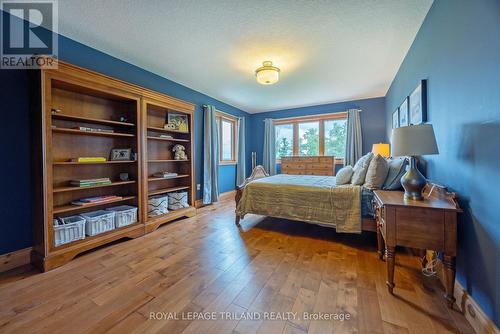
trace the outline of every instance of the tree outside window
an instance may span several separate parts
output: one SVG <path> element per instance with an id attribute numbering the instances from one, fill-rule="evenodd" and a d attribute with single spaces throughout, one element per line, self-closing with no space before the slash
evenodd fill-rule
<path id="1" fill-rule="evenodd" d="M 333 156 L 337 159 L 343 159 L 345 154 L 347 127 L 346 113 L 336 113 L 338 114 L 323 115 L 316 117 L 289 119 L 281 121 L 277 120 L 275 125 L 276 137 L 276 159 L 279 160 L 284 156 Z"/>

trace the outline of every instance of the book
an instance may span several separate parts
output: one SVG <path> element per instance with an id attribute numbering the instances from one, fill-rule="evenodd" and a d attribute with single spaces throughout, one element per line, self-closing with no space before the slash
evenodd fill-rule
<path id="1" fill-rule="evenodd" d="M 94 128 L 79 126 L 72 129 L 74 129 L 82 131 L 91 132 L 97 132 L 110 133 L 114 133 L 114 130 L 112 129 L 108 129 Z"/>
<path id="2" fill-rule="evenodd" d="M 97 179 L 92 179 L 76 180 L 72 180 L 70 181 L 70 185 L 80 187 L 90 186 L 101 185 L 112 184 L 111 180 L 108 178 L 101 178 Z"/>
<path id="3" fill-rule="evenodd" d="M 70 182 L 70 185 L 78 187 L 85 187 L 101 185 L 108 185 L 113 183 L 110 181 L 102 181 L 100 182 L 88 182 L 84 183 L 76 182 Z"/>
<path id="4" fill-rule="evenodd" d="M 85 206 L 92 205 L 109 202 L 109 201 L 118 200 L 123 198 L 122 196 L 118 196 L 111 195 L 107 196 L 102 196 L 96 197 L 84 198 L 74 201 L 71 202 L 71 204 L 81 206 Z"/>
<path id="5" fill-rule="evenodd" d="M 79 158 L 75 158 L 71 159 L 71 162 L 103 162 L 107 161 L 107 158 L 103 157 L 77 157 Z"/>
<path id="6" fill-rule="evenodd" d="M 178 176 L 178 174 L 173 172 L 158 172 L 152 175 L 155 177 L 160 178 L 170 178 Z"/>

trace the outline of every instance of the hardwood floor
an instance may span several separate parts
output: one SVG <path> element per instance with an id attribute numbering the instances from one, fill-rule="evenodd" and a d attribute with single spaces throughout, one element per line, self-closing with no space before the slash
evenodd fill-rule
<path id="1" fill-rule="evenodd" d="M 0 333 L 7 333 L 242 333 L 474 333 L 461 314 L 446 307 L 442 288 L 436 278 L 424 278 L 419 271 L 418 258 L 398 252 L 394 296 L 389 295 L 385 285 L 385 263 L 377 259 L 375 234 L 351 235 L 337 234 L 332 230 L 308 224 L 251 216 L 242 221 L 242 232 L 234 224 L 234 202 L 226 201 L 215 206 L 202 208 L 196 217 L 171 223 L 144 237 L 114 244 L 85 254 L 66 265 L 41 275 L 29 267 L 15 269 L 0 275 Z M 303 319 L 304 312 L 309 315 L 324 314 L 350 315 L 349 321 Z M 213 312 L 218 321 L 192 319 L 199 315 L 210 316 Z M 270 320 L 271 314 L 282 315 L 282 319 Z M 157 319 L 176 315 L 180 320 Z M 290 314 L 279 312 L 297 312 L 297 318 Z"/>

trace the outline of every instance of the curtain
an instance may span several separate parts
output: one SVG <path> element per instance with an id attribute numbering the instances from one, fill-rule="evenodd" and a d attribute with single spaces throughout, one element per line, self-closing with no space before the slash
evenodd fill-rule
<path id="1" fill-rule="evenodd" d="M 244 183 L 246 176 L 246 172 L 245 149 L 245 119 L 246 118 L 242 117 L 238 119 L 238 143 L 237 172 L 236 170 L 237 178 L 237 185 L 240 185 Z"/>
<path id="2" fill-rule="evenodd" d="M 203 177 L 203 204 L 210 204 L 214 202 L 217 202 L 219 194 L 218 189 L 218 169 L 219 163 L 218 140 L 218 129 L 216 121 L 216 109 L 212 106 L 203 106 L 204 112 L 204 159 L 203 163 L 204 168 Z"/>
<path id="3" fill-rule="evenodd" d="M 275 144 L 276 146 L 275 139 L 275 130 L 274 123 L 272 119 L 264 119 L 265 127 L 264 137 L 263 158 L 263 166 L 266 171 L 271 175 L 276 175 L 276 167 Z"/>
<path id="4" fill-rule="evenodd" d="M 347 136 L 346 141 L 345 164 L 346 166 L 349 165 L 353 166 L 359 159 L 362 155 L 362 136 L 360 114 L 361 110 L 356 109 L 352 109 L 347 111 L 348 115 L 347 124 Z"/>

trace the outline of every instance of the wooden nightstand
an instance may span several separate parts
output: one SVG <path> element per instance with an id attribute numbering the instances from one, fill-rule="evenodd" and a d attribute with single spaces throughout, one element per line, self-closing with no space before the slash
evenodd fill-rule
<path id="1" fill-rule="evenodd" d="M 424 201 L 405 200 L 403 191 L 384 191 L 380 190 L 374 191 L 374 206 L 377 223 L 378 249 L 379 257 L 383 260 L 384 248 L 387 262 L 387 285 L 389 292 L 393 294 L 394 281 L 395 247 L 399 246 L 443 252 L 443 262 L 445 270 L 445 281 L 446 297 L 449 307 L 452 308 L 455 301 L 453 294 L 455 275 L 455 267 L 457 224 L 457 215 L 461 210 L 456 201 L 455 194 L 447 192 L 445 188 L 434 184 L 427 184 L 424 193 L 425 197 Z"/>

